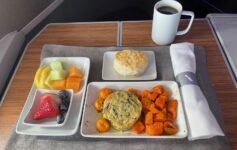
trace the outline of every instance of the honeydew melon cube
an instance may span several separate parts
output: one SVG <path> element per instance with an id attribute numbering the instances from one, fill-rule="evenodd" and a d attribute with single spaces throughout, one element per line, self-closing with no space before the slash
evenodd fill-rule
<path id="1" fill-rule="evenodd" d="M 52 70 L 60 70 L 58 71 L 63 70 L 63 67 L 62 62 L 58 61 L 54 61 L 50 63 L 50 66 Z"/>
<path id="2" fill-rule="evenodd" d="M 50 75 L 50 79 L 53 80 L 64 80 L 65 78 L 65 74 L 66 74 L 64 70 L 51 70 Z"/>

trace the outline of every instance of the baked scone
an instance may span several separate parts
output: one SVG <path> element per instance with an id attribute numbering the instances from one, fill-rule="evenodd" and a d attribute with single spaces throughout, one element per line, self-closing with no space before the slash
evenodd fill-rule
<path id="1" fill-rule="evenodd" d="M 148 65 L 148 59 L 144 52 L 135 50 L 123 50 L 121 51 L 116 53 L 114 60 L 113 66 L 116 72 L 117 72 L 121 75 L 126 76 L 138 76 L 142 74 L 146 69 Z"/>
<path id="2" fill-rule="evenodd" d="M 109 120 L 111 124 L 114 128 L 118 130 L 123 131 L 131 129 L 133 125 L 139 118 L 141 114 L 142 109 L 142 105 L 137 96 L 126 91 L 118 91 L 109 95 L 105 100 L 103 106 L 103 117 L 108 120 Z"/>

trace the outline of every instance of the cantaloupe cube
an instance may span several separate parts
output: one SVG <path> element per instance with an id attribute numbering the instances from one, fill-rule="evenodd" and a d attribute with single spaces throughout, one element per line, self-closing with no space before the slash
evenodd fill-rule
<path id="1" fill-rule="evenodd" d="M 66 80 L 55 80 L 51 82 L 51 88 L 54 90 L 62 90 L 66 89 L 65 84 L 66 86 Z"/>
<path id="2" fill-rule="evenodd" d="M 82 78 L 82 75 L 80 71 L 77 67 L 73 66 L 69 68 L 68 73 L 68 77 L 73 77 Z"/>
<path id="3" fill-rule="evenodd" d="M 66 81 L 66 89 L 73 89 L 75 93 L 76 92 L 79 91 L 80 86 L 81 78 L 72 77 L 68 77 Z"/>

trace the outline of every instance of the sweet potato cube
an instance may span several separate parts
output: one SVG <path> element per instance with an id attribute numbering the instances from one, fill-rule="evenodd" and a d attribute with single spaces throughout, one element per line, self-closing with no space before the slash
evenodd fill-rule
<path id="1" fill-rule="evenodd" d="M 155 92 L 151 92 L 148 94 L 148 98 L 153 101 L 155 101 L 159 94 Z"/>
<path id="2" fill-rule="evenodd" d="M 145 116 L 145 124 L 148 125 L 152 125 L 153 123 L 153 116 L 152 112 L 147 112 Z"/>
<path id="3" fill-rule="evenodd" d="M 164 91 L 164 89 L 162 85 L 158 85 L 154 87 L 153 86 L 152 91 L 157 93 L 159 94 L 162 94 Z"/>
<path id="4" fill-rule="evenodd" d="M 103 110 L 103 105 L 104 99 L 100 98 L 99 98 L 95 100 L 93 104 L 95 109 L 100 112 L 101 111 Z"/>
<path id="5" fill-rule="evenodd" d="M 145 128 L 144 124 L 140 121 L 138 121 L 133 125 L 132 130 L 132 131 L 136 133 L 137 134 L 138 134 L 142 133 Z"/>
<path id="6" fill-rule="evenodd" d="M 167 98 L 163 97 L 162 98 L 161 96 L 157 98 L 155 102 L 156 107 L 161 110 L 165 107 L 165 103 Z"/>
<path id="7" fill-rule="evenodd" d="M 161 95 L 162 96 L 166 96 L 168 98 L 170 94 L 169 93 L 168 91 L 164 91 Z"/>
<path id="8" fill-rule="evenodd" d="M 156 108 L 154 103 L 152 103 L 149 108 L 149 109 L 153 114 L 154 112 L 154 114 L 159 112 L 160 111 Z"/>
<path id="9" fill-rule="evenodd" d="M 150 125 L 146 125 L 146 134 L 147 134 L 151 136 L 153 136 L 162 135 L 164 130 L 164 127 L 162 122 L 155 122 L 154 124 Z"/>
<path id="10" fill-rule="evenodd" d="M 137 90 L 133 88 L 129 88 L 128 91 L 128 92 L 133 94 L 136 95 L 137 95 Z"/>
<path id="11" fill-rule="evenodd" d="M 164 95 L 160 95 L 159 98 L 166 100 L 164 101 L 167 102 L 168 101 L 168 97 Z"/>
<path id="12" fill-rule="evenodd" d="M 140 95 L 141 95 L 142 98 L 144 98 L 148 96 L 149 92 L 148 90 L 143 90 Z"/>
<path id="13" fill-rule="evenodd" d="M 179 131 L 178 130 L 177 126 L 172 123 L 173 122 L 167 121 L 165 122 L 164 123 L 164 130 L 166 134 L 171 135 L 175 134 Z"/>
<path id="14" fill-rule="evenodd" d="M 154 113 L 153 120 L 156 122 L 163 122 L 167 120 L 166 114 L 163 112 L 161 111 L 159 112 L 155 114 Z"/>
<path id="15" fill-rule="evenodd" d="M 149 99 L 145 97 L 144 96 L 141 100 L 143 110 L 149 110 L 150 106 L 152 103 L 153 102 Z"/>
<path id="16" fill-rule="evenodd" d="M 173 120 L 176 119 L 177 115 L 177 113 L 178 101 L 176 100 L 169 100 L 167 106 L 167 116 L 169 120 Z"/>

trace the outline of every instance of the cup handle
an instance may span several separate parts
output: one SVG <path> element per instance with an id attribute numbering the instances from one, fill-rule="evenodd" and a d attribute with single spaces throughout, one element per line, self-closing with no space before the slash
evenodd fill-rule
<path id="1" fill-rule="evenodd" d="M 183 11 L 182 14 L 183 15 L 192 17 L 191 18 L 187 28 L 181 31 L 178 31 L 176 35 L 182 35 L 186 34 L 189 30 L 191 26 L 194 19 L 194 13 L 191 11 Z"/>

